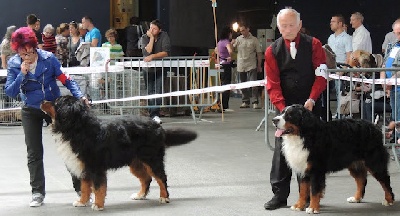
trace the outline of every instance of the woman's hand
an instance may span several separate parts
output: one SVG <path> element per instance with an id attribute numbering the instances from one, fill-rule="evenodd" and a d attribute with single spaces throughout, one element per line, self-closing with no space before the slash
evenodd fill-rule
<path id="1" fill-rule="evenodd" d="M 25 75 L 28 73 L 30 64 L 26 62 L 22 62 L 21 65 L 21 72 Z"/>

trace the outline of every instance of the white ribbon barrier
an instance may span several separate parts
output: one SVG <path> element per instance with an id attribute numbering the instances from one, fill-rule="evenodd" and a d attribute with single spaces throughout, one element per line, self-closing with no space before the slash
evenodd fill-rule
<path id="1" fill-rule="evenodd" d="M 194 89 L 183 91 L 176 91 L 168 93 L 160 94 L 156 94 L 144 96 L 138 96 L 116 99 L 111 99 L 105 100 L 93 101 L 92 104 L 106 103 L 110 102 L 127 101 L 131 101 L 145 99 L 151 99 L 163 97 L 180 96 L 185 95 L 196 94 L 200 94 L 212 92 L 222 92 L 227 90 L 240 89 L 258 86 L 265 86 L 266 80 L 256 80 L 258 81 L 253 81 L 245 82 L 237 84 L 231 84 L 220 86 L 214 86 L 201 89 Z M 22 109 L 19 107 L 17 108 L 0 109 L 0 111 L 8 111 Z"/>
<path id="2" fill-rule="evenodd" d="M 342 76 L 335 74 L 330 74 L 328 78 L 337 79 L 349 81 L 360 82 L 371 84 L 380 84 L 393 85 L 397 82 L 397 86 L 398 84 L 400 87 L 400 78 L 395 79 L 397 78 L 378 79 L 369 79 L 353 77 L 346 76 Z"/>
<path id="3" fill-rule="evenodd" d="M 178 96 L 188 95 L 193 94 L 200 94 L 212 92 L 220 92 L 228 90 L 239 89 L 247 88 L 251 87 L 260 86 L 264 86 L 266 82 L 265 80 L 260 80 L 256 81 L 252 81 L 236 84 L 231 84 L 220 86 L 214 86 L 201 89 L 194 89 L 183 91 L 176 91 L 168 93 L 160 94 L 155 94 L 144 96 L 137 96 L 118 99 L 112 99 L 95 101 L 91 102 L 94 104 L 112 102 L 125 101 L 129 101 L 145 99 L 151 99 L 163 97 Z"/>

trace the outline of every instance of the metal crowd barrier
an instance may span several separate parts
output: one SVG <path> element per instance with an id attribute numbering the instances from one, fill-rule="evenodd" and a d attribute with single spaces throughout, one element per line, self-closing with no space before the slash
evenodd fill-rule
<path id="1" fill-rule="evenodd" d="M 98 101 L 93 108 L 97 115 L 122 115 L 127 114 L 146 115 L 149 108 L 161 108 L 166 112 L 170 112 L 170 115 L 174 115 L 179 111 L 185 115 L 191 115 L 195 123 L 201 118 L 205 108 L 215 105 L 217 102 L 219 93 L 215 92 L 202 92 L 201 89 L 220 85 L 219 74 L 222 70 L 209 68 L 209 56 L 202 57 L 169 57 L 144 63 L 143 58 L 124 58 L 114 59 L 110 62 L 115 62 L 115 65 L 107 67 L 76 67 L 63 68 L 63 70 L 73 78 L 78 84 L 83 92 L 89 95 L 94 102 Z M 134 100 L 129 98 L 137 96 L 150 96 L 147 87 L 156 80 L 150 76 L 159 73 L 161 81 L 155 86 L 161 90 L 155 94 L 161 94 L 178 91 L 194 90 L 198 89 L 200 90 L 192 94 L 181 96 L 176 96 L 160 97 L 155 104 L 153 99 L 148 99 Z M 15 104 L 18 100 L 8 100 L 1 87 L 0 94 L 0 109 L 12 106 L 17 107 Z M 60 82 L 59 84 L 62 94 L 69 94 L 69 92 Z M 0 113 L 0 118 L 2 113 L 12 115 L 8 113 L 20 111 L 5 111 Z M 5 119 L 5 122 L 13 122 L 13 119 Z M 147 80 L 146 75 L 150 75 Z M 127 100 L 119 100 L 125 98 Z"/>
<path id="2" fill-rule="evenodd" d="M 390 138 L 385 138 L 386 127 L 389 122 L 400 118 L 397 116 L 392 116 L 391 109 L 388 97 L 377 90 L 379 84 L 385 90 L 387 85 L 392 85 L 392 88 L 400 87 L 400 78 L 394 79 L 381 79 L 374 73 L 384 71 L 391 71 L 395 72 L 400 71 L 400 68 L 358 68 L 354 69 L 328 69 L 327 72 L 329 75 L 329 82 L 327 82 L 327 90 L 322 96 L 325 107 L 327 121 L 335 120 L 332 115 L 337 111 L 341 112 L 345 111 L 337 108 L 343 102 L 341 98 L 342 97 L 336 98 L 335 85 L 335 80 L 341 80 L 349 86 L 347 94 L 351 95 L 355 94 L 358 95 L 359 101 L 359 110 L 355 113 L 351 107 L 348 114 L 341 114 L 336 118 L 358 118 L 370 121 L 382 129 L 384 146 L 391 150 L 391 156 L 399 167 L 400 169 L 400 163 L 397 150 L 400 152 L 400 137 L 394 129 L 394 137 Z M 265 116 L 256 130 L 260 130 L 263 123 L 265 123 L 265 142 L 272 150 L 274 147 L 274 139 L 271 139 L 268 128 L 272 124 L 268 122 L 264 122 L 268 121 L 269 117 L 275 116 L 275 108 L 271 103 L 266 94 L 265 107 Z M 366 106 L 368 102 L 371 108 L 371 116 L 366 115 Z M 348 106 L 352 107 L 354 103 L 358 104 L 357 100 L 349 100 Z M 397 91 L 395 91 L 395 107 L 399 106 L 400 101 L 397 101 Z M 340 76 L 335 74 L 338 72 L 343 72 L 348 74 Z M 377 110 L 377 103 L 383 103 L 381 107 Z M 380 95 L 384 98 L 379 100 L 373 96 L 379 96 Z M 372 94 L 372 97 L 367 96 Z"/>
<path id="3" fill-rule="evenodd" d="M 14 99 L 7 96 L 6 95 L 4 91 L 4 84 L 0 84 L 0 125 L 8 125 L 6 126 L 13 125 L 17 125 L 17 126 L 21 125 L 21 114 L 19 109 L 16 108 L 21 107 L 21 102 L 19 98 Z"/>

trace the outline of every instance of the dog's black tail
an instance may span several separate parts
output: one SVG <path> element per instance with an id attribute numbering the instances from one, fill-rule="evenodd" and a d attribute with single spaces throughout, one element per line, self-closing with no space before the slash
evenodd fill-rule
<path id="1" fill-rule="evenodd" d="M 165 134 L 166 140 L 165 138 L 165 143 L 167 147 L 180 145 L 185 144 L 197 138 L 197 133 L 193 131 L 181 128 L 176 128 L 174 129 L 165 129 Z"/>

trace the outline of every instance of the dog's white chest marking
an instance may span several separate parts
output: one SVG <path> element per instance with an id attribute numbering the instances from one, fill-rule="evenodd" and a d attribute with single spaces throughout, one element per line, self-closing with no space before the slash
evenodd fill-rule
<path id="1" fill-rule="evenodd" d="M 304 143 L 303 145 L 304 140 L 297 136 L 283 136 L 282 151 L 285 156 L 286 160 L 288 164 L 292 169 L 294 171 L 299 174 L 304 175 L 305 172 L 307 168 L 307 160 L 309 155 L 309 151 L 304 148 Z"/>
<path id="2" fill-rule="evenodd" d="M 78 177 L 82 177 L 83 169 L 83 163 L 78 159 L 77 154 L 75 154 L 72 150 L 70 143 L 67 141 L 63 141 L 60 134 L 53 134 L 57 147 L 57 151 L 63 160 L 69 171 L 74 175 Z"/>

